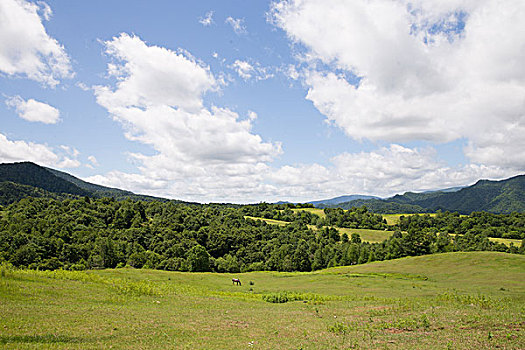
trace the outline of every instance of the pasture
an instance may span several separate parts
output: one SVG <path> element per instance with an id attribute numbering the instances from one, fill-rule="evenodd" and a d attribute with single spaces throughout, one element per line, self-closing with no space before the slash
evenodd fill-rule
<path id="1" fill-rule="evenodd" d="M 295 212 L 298 211 L 304 211 L 309 212 L 313 214 L 315 214 L 322 218 L 323 218 L 326 216 L 323 209 L 317 208 L 301 208 L 297 209 L 293 209 L 291 210 Z"/>
<path id="2" fill-rule="evenodd" d="M 256 272 L 233 274 L 168 272 L 125 268 L 82 272 L 62 271 L 26 271 L 2 267 L 0 285 L 0 346 L 7 349 L 49 348 L 54 349 L 350 349 L 370 348 L 379 349 L 478 349 L 491 348 L 524 349 L 525 277 L 525 256 L 488 252 L 469 252 L 432 255 L 335 268 L 309 273 Z M 230 280 L 234 277 L 242 279 L 242 286 L 234 286 Z"/>

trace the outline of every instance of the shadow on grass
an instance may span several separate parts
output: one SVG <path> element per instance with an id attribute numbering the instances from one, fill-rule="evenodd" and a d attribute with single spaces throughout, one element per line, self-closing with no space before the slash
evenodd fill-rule
<path id="1" fill-rule="evenodd" d="M 42 344 L 63 343 L 88 343 L 101 340 L 101 337 L 73 337 L 61 335 L 47 334 L 43 335 L 20 335 L 4 336 L 0 336 L 0 344 L 27 343 L 38 343 Z M 109 336 L 104 338 L 110 338 Z"/>

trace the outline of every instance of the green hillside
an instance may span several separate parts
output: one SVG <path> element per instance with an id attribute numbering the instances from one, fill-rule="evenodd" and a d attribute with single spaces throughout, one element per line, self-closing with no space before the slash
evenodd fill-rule
<path id="1" fill-rule="evenodd" d="M 525 212 L 525 175 L 521 175 L 512 178 L 500 181 L 479 180 L 475 185 L 462 189 L 458 192 L 448 193 L 442 195 L 436 198 L 417 201 L 415 203 L 424 207 L 435 208 L 441 207 L 446 209 L 468 214 L 474 211 L 485 211 L 497 213 Z"/>
<path id="2" fill-rule="evenodd" d="M 525 212 L 525 175 L 521 175 L 509 179 L 498 181 L 481 180 L 471 186 L 463 188 L 458 191 L 450 192 L 442 191 L 419 193 L 408 192 L 404 194 L 381 200 L 374 199 L 370 200 L 360 200 L 342 203 L 336 206 L 344 209 L 348 209 L 352 207 L 367 206 L 371 211 L 379 213 L 411 213 L 434 212 L 438 210 L 456 211 L 463 214 L 469 214 L 475 211 L 485 211 L 495 213 Z"/>
<path id="3" fill-rule="evenodd" d="M 90 194 L 90 192 L 81 188 L 74 184 L 61 178 L 56 176 L 45 168 L 42 167 L 30 162 L 22 162 L 20 163 L 10 163 L 0 164 L 0 182 L 5 182 L 7 181 L 42 189 L 46 191 L 61 194 L 68 194 L 80 196 L 86 196 Z"/>
<path id="4" fill-rule="evenodd" d="M 507 254 L 471 252 L 442 254 L 330 269 L 312 273 L 290 273 L 260 272 L 229 274 L 207 273 L 187 273 L 134 269 L 112 269 L 83 272 L 63 271 L 31 271 L 0 268 L 0 347 L 7 349 L 97 349 L 104 348 L 127 349 L 432 349 L 522 349 L 524 336 L 523 317 L 525 310 L 525 257 Z M 232 285 L 232 277 L 240 278 L 242 286 Z"/>
<path id="5" fill-rule="evenodd" d="M 7 205 L 18 201 L 24 198 L 29 197 L 39 198 L 40 197 L 44 197 L 56 199 L 60 199 L 67 198 L 69 195 L 62 194 L 58 194 L 34 187 L 15 183 L 9 181 L 0 182 L 0 205 Z"/>

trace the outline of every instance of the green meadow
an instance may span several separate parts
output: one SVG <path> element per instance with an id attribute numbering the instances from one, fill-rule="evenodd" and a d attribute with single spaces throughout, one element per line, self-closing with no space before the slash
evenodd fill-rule
<path id="1" fill-rule="evenodd" d="M 371 243 L 375 243 L 382 242 L 390 237 L 394 232 L 392 231 L 379 230 L 367 229 L 359 229 L 345 228 L 335 227 L 341 234 L 346 233 L 350 238 L 352 234 L 356 233 L 360 235 L 362 241 L 370 242 Z"/>
<path id="2" fill-rule="evenodd" d="M 315 214 L 323 218 L 326 216 L 324 212 L 324 209 L 314 208 L 300 208 L 296 209 L 292 209 L 292 211 L 296 212 L 299 211 L 304 211 L 309 212 L 313 214 Z"/>
<path id="3" fill-rule="evenodd" d="M 525 256 L 492 252 L 463 252 L 414 257 L 335 268 L 309 273 L 256 272 L 233 274 L 172 272 L 124 268 L 80 272 L 19 270 L 2 266 L 0 281 L 0 347 L 8 349 L 50 348 L 55 349 L 361 349 L 523 349 L 525 345 Z M 241 278 L 242 286 L 232 285 L 232 277 Z"/>

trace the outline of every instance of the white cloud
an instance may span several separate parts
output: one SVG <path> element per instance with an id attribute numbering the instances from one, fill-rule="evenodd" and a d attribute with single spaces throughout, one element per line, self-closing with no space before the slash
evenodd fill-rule
<path id="1" fill-rule="evenodd" d="M 99 164 L 95 156 L 91 155 L 89 156 L 87 157 L 89 158 L 87 158 L 89 162 L 90 162 L 92 166 L 98 166 Z"/>
<path id="2" fill-rule="evenodd" d="M 148 46 L 139 38 L 124 33 L 110 41 L 105 42 L 106 53 L 116 61 L 108 65 L 108 74 L 117 78 L 116 90 L 112 91 L 109 87 L 95 86 L 97 101 L 104 106 L 112 106 L 122 108 L 130 108 L 134 107 L 145 108 L 156 105 L 164 105 L 189 110 L 199 110 L 202 106 L 202 94 L 216 88 L 216 82 L 208 67 L 203 66 L 187 53 L 183 52 L 175 52 L 162 47 L 154 46 Z"/>
<path id="3" fill-rule="evenodd" d="M 4 135 L 0 133 L 0 163 L 7 162 L 5 163 L 12 162 L 31 161 L 46 166 L 64 168 L 72 168 L 80 166 L 80 162 L 74 159 L 78 153 L 75 154 L 74 149 L 70 149 L 70 152 L 65 153 L 73 153 L 73 158 L 67 156 L 60 152 L 56 152 L 50 147 L 44 144 L 40 144 L 32 142 L 28 142 L 21 140 L 10 140 Z"/>
<path id="4" fill-rule="evenodd" d="M 274 77 L 274 73 L 271 73 L 271 69 L 266 67 L 262 67 L 257 61 L 253 64 L 246 61 L 239 60 L 235 60 L 235 62 L 231 65 L 229 67 L 237 72 L 237 73 L 242 79 L 246 81 L 252 79 L 252 78 L 258 81 L 261 80 L 265 80 Z"/>
<path id="5" fill-rule="evenodd" d="M 494 167 L 471 165 L 452 167 L 437 159 L 435 150 L 431 148 L 423 149 L 413 149 L 394 144 L 387 147 L 383 147 L 371 152 L 349 153 L 344 153 L 332 158 L 330 166 L 322 166 L 318 164 L 290 166 L 285 166 L 269 174 L 268 178 L 279 188 L 280 199 L 295 200 L 303 200 L 324 199 L 345 194 L 367 194 L 387 197 L 399 193 L 403 193 L 407 191 L 423 191 L 472 184 L 481 178 L 499 179 L 519 174 L 518 173 Z"/>
<path id="6" fill-rule="evenodd" d="M 33 122 L 41 122 L 47 124 L 53 124 L 57 123 L 60 119 L 60 114 L 59 110 L 45 103 L 30 99 L 26 101 L 19 96 L 16 96 L 6 99 L 6 105 L 10 107 L 15 109 L 20 118 Z"/>
<path id="7" fill-rule="evenodd" d="M 80 153 L 76 148 L 65 145 L 60 145 L 60 148 L 66 152 L 69 155 L 75 158 L 78 157 L 78 156 Z"/>
<path id="8" fill-rule="evenodd" d="M 205 16 L 200 18 L 199 19 L 199 23 L 200 23 L 204 26 L 210 26 L 213 22 L 214 24 L 213 17 L 213 11 L 208 11 Z"/>
<path id="9" fill-rule="evenodd" d="M 232 28 L 236 34 L 240 35 L 241 34 L 246 34 L 247 32 L 246 28 L 244 25 L 244 19 L 234 19 L 234 18 L 230 16 L 225 21 L 225 23 L 230 24 Z"/>
<path id="10" fill-rule="evenodd" d="M 117 171 L 113 171 L 103 175 L 97 175 L 86 178 L 85 181 L 105 186 L 118 188 L 121 189 L 133 189 L 150 193 L 155 190 L 166 188 L 167 183 L 164 181 L 152 179 L 140 174 L 130 174 Z"/>
<path id="11" fill-rule="evenodd" d="M 525 142 L 523 136 L 525 129 L 525 67 L 525 3 L 520 0 L 482 0 L 414 1 L 396 0 L 352 1 L 330 0 L 321 2 L 310 0 L 274 2 L 270 15 L 272 23 L 284 30 L 291 40 L 304 46 L 301 76 L 308 90 L 307 98 L 332 122 L 342 128 L 351 138 L 401 142 L 413 140 L 426 140 L 434 142 L 447 142 L 463 138 L 470 142 L 464 153 L 474 162 L 511 169 L 525 169 Z"/>
<path id="12" fill-rule="evenodd" d="M 255 71 L 254 67 L 249 63 L 246 61 L 237 60 L 233 63 L 232 67 L 238 74 L 242 79 L 246 80 L 250 79 Z"/>
<path id="13" fill-rule="evenodd" d="M 39 7 L 40 12 L 42 13 L 42 17 L 47 21 L 49 21 L 53 13 L 52 10 L 48 4 L 43 1 L 38 1 L 36 2 Z"/>
<path id="14" fill-rule="evenodd" d="M 10 76 L 24 75 L 28 78 L 52 87 L 56 86 L 61 78 L 69 78 L 73 76 L 70 60 L 62 45 L 58 41 L 47 34 L 38 12 L 40 7 L 36 4 L 22 0 L 1 0 L 0 5 L 0 71 Z M 49 19 L 52 10 L 43 2 L 37 2 L 41 6 L 44 19 Z"/>
<path id="15" fill-rule="evenodd" d="M 81 162 L 76 159 L 73 159 L 65 156 L 63 160 L 57 164 L 57 167 L 62 168 L 76 168 L 81 166 Z"/>
<path id="16" fill-rule="evenodd" d="M 82 90 L 83 91 L 89 91 L 92 89 L 84 83 L 82 82 L 78 82 L 74 84 L 76 85 L 74 86 L 76 86 Z"/>
<path id="17" fill-rule="evenodd" d="M 235 183 L 238 191 L 243 192 L 242 185 L 251 186 L 259 180 L 261 170 L 281 152 L 280 144 L 266 143 L 257 135 L 251 133 L 251 118 L 241 119 L 238 114 L 226 108 L 213 107 L 205 109 L 202 99 L 204 94 L 217 88 L 216 80 L 207 67 L 199 63 L 187 53 L 179 53 L 157 46 L 148 46 L 136 36 L 121 35 L 106 43 L 106 53 L 115 60 L 107 67 L 110 74 L 118 77 L 116 86 L 99 86 L 94 89 L 98 103 L 109 111 L 112 117 L 123 125 L 127 139 L 150 145 L 156 151 L 156 155 L 130 154 L 131 158 L 139 162 L 140 174 L 131 174 L 127 177 L 115 172 L 96 178 L 96 182 L 115 186 L 128 183 L 124 188 L 156 194 L 170 195 L 180 198 L 191 193 L 206 199 L 213 193 L 227 195 L 225 191 Z M 163 188 L 152 187 L 144 179 L 148 179 Z"/>

